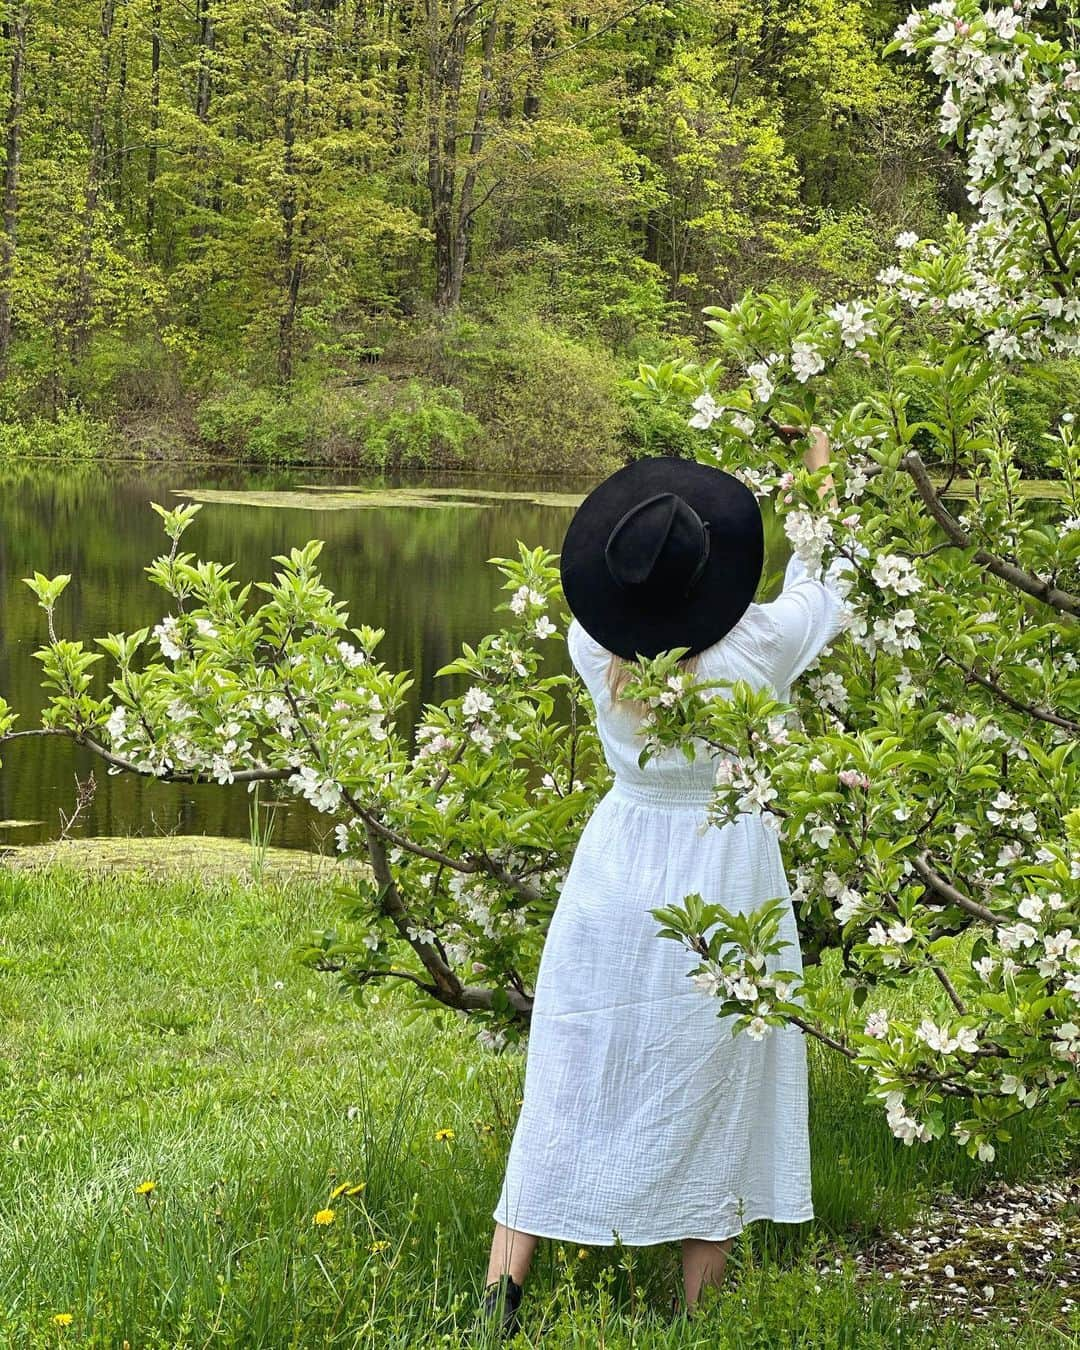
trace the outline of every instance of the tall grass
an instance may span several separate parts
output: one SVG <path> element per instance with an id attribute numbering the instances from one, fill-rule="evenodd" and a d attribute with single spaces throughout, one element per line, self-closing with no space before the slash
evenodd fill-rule
<path id="1" fill-rule="evenodd" d="M 0 1347 L 153 1347 L 465 1346 L 483 1283 L 494 1206 L 524 1077 L 521 1055 L 494 1057 L 476 1045 L 472 1027 L 450 1012 L 416 1014 L 399 984 L 361 1011 L 326 978 L 292 962 L 290 946 L 328 913 L 328 898 L 306 883 L 90 877 L 59 867 L 47 873 L 0 873 Z M 529 1278 L 521 1345 L 570 1346 L 993 1346 L 1003 1330 L 924 1321 L 884 1283 L 861 1290 L 846 1268 L 820 1275 L 822 1256 L 909 1221 L 924 1197 L 941 1188 L 969 1189 L 990 1174 L 1019 1175 L 1065 1167 L 1076 1147 L 1052 1121 L 1023 1131 L 989 1170 L 950 1148 L 906 1148 L 890 1135 L 880 1108 L 864 1104 L 864 1080 L 811 1047 L 815 1222 L 798 1227 L 753 1224 L 735 1245 L 725 1289 L 708 1316 L 670 1327 L 666 1310 L 679 1276 L 677 1247 L 584 1249 L 542 1240 Z M 1048 1344 L 1033 1303 L 1031 1326 L 1016 1343 Z M 354 1196 L 328 1197 L 344 1182 L 364 1186 Z M 336 1216 L 324 1227 L 313 1220 L 326 1207 Z"/>

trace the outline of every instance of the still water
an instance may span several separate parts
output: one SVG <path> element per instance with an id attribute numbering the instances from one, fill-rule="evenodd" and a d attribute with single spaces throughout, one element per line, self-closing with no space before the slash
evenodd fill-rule
<path id="1" fill-rule="evenodd" d="M 487 559 L 517 556 L 516 540 L 557 551 L 574 510 L 572 500 L 545 504 L 478 496 L 473 504 L 316 510 L 311 502 L 291 507 L 215 502 L 204 504 L 181 544 L 198 559 L 235 563 L 231 577 L 240 583 L 271 579 L 277 567 L 272 558 L 314 538 L 325 541 L 320 563 L 324 582 L 347 607 L 350 624 L 368 623 L 387 630 L 377 654 L 393 670 L 407 669 L 414 679 L 405 725 L 410 731 L 421 705 L 463 692 L 461 679 L 435 678 L 435 672 L 503 620 L 493 609 L 504 598 L 501 573 Z M 150 501 L 172 507 L 182 500 L 176 489 L 294 491 L 306 483 L 357 488 L 404 486 L 584 495 L 596 480 L 530 480 L 434 474 L 355 479 L 305 468 L 255 472 L 231 468 L 38 465 L 0 467 L 0 692 L 20 715 L 17 730 L 37 726 L 44 701 L 36 652 L 46 640 L 46 617 L 22 579 L 37 572 L 73 576 L 55 611 L 58 633 L 96 650 L 93 638 L 155 624 L 171 609 L 170 597 L 148 580 L 143 568 L 170 546 Z M 97 790 L 71 835 L 206 834 L 248 837 L 252 797 L 243 786 L 167 784 L 126 774 L 112 776 L 94 754 L 58 737 L 21 739 L 5 746 L 0 774 L 0 821 L 36 821 L 35 826 L 0 826 L 0 845 L 55 838 L 76 800 L 76 780 L 93 773 Z M 273 844 L 332 849 L 332 823 L 298 799 L 274 813 Z M 783 535 L 766 519 L 770 553 L 767 570 L 782 567 L 787 550 Z M 107 657 L 94 666 L 94 696 L 103 696 L 115 669 Z M 569 669 L 564 642 L 552 640 L 547 673 Z M 248 605 L 261 603 L 256 590 Z"/>
<path id="2" fill-rule="evenodd" d="M 151 501 L 170 507 L 201 491 L 260 496 L 259 504 L 240 500 L 206 502 L 183 537 L 182 548 L 200 560 L 231 562 L 234 582 L 270 580 L 277 568 L 272 557 L 317 538 L 325 543 L 319 562 L 324 582 L 347 607 L 349 623 L 386 629 L 377 655 L 391 670 L 407 670 L 414 680 L 401 729 L 410 734 L 423 705 L 462 693 L 465 681 L 434 673 L 504 620 L 493 608 L 507 597 L 492 557 L 517 557 L 517 541 L 557 552 L 577 503 L 596 481 L 438 474 L 348 478 L 340 472 L 298 468 L 256 471 L 229 467 L 24 464 L 0 466 L 0 692 L 20 715 L 16 730 L 37 726 L 46 701 L 34 652 L 46 642 L 46 617 L 22 579 L 36 572 L 73 577 L 56 608 L 57 633 L 98 652 L 94 638 L 157 624 L 171 609 L 170 597 L 147 579 L 144 568 L 170 546 Z M 77 781 L 94 777 L 94 792 L 71 831 L 71 837 L 188 834 L 249 837 L 253 798 L 243 786 L 169 784 L 128 774 L 112 775 L 93 753 L 59 737 L 21 739 L 5 746 L 0 774 L 0 846 L 57 838 L 77 799 Z M 277 789 L 271 843 L 332 852 L 332 821 Z M 438 489 L 429 507 L 396 499 L 377 506 L 318 509 L 333 489 Z M 759 601 L 776 594 L 790 548 L 768 502 L 763 502 L 767 557 Z M 102 698 L 115 671 L 110 658 L 94 665 L 92 695 Z M 545 674 L 570 670 L 564 642 L 551 640 Z M 255 589 L 250 607 L 263 598 Z"/>

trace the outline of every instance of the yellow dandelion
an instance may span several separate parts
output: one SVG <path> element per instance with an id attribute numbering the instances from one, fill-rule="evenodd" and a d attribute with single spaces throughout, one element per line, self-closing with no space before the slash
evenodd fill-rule
<path id="1" fill-rule="evenodd" d="M 346 1192 L 351 1184 L 350 1182 L 345 1182 L 334 1188 L 330 1195 L 329 1199 L 334 1200 Z"/>
<path id="2" fill-rule="evenodd" d="M 366 1182 L 363 1181 L 355 1185 L 350 1186 L 345 1193 L 351 1196 L 356 1195 L 363 1191 L 366 1186 Z"/>
<path id="3" fill-rule="evenodd" d="M 319 1211 L 314 1215 L 313 1221 L 316 1225 L 323 1226 L 328 1226 L 334 1222 L 336 1214 L 333 1209 L 327 1208 Z"/>
<path id="4" fill-rule="evenodd" d="M 516 1100 L 516 1104 L 520 1106 L 521 1105 L 523 1104 L 523 1098 L 520 1098 Z"/>
<path id="5" fill-rule="evenodd" d="M 445 1141 L 449 1141 L 455 1139 L 455 1133 L 453 1129 L 449 1128 L 443 1128 L 436 1131 L 435 1136 L 436 1140 Z"/>
<path id="6" fill-rule="evenodd" d="M 138 1195 L 150 1195 L 156 1188 L 156 1182 L 152 1180 L 145 1180 L 136 1187 L 135 1192 Z"/>
<path id="7" fill-rule="evenodd" d="M 369 1250 L 373 1253 L 379 1253 L 387 1249 L 390 1245 L 388 1240 L 376 1240 L 370 1244 Z"/>
<path id="8" fill-rule="evenodd" d="M 589 1254 L 588 1250 L 584 1248 L 580 1248 L 578 1252 L 578 1258 L 582 1260 L 586 1259 Z"/>
<path id="9" fill-rule="evenodd" d="M 61 1327 L 68 1327 L 73 1321 L 73 1314 L 66 1312 L 62 1312 L 54 1315 L 52 1319 L 54 1325 Z"/>

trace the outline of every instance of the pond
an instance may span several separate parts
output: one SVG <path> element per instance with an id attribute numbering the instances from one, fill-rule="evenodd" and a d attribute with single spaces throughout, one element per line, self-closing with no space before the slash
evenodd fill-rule
<path id="1" fill-rule="evenodd" d="M 272 558 L 314 538 L 325 541 L 320 563 L 323 580 L 346 605 L 351 625 L 366 623 L 387 630 L 378 655 L 393 670 L 407 669 L 414 678 L 404 724 L 409 732 L 422 705 L 463 692 L 461 679 L 434 678 L 438 669 L 499 624 L 502 576 L 488 558 L 516 556 L 516 540 L 557 552 L 577 502 L 596 481 L 500 480 L 457 474 L 348 479 L 338 471 L 122 466 L 55 466 L 40 463 L 0 467 L 0 692 L 20 715 L 18 729 L 34 727 L 44 703 L 38 662 L 33 657 L 46 638 L 45 615 L 21 579 L 35 572 L 73 575 L 55 614 L 58 632 L 97 651 L 93 638 L 157 623 L 170 609 L 169 597 L 146 578 L 144 567 L 169 547 L 151 501 L 171 506 L 186 498 L 201 497 L 204 506 L 184 536 L 183 547 L 201 559 L 235 563 L 231 577 L 240 582 L 270 580 L 277 567 Z M 95 791 L 73 831 L 74 835 L 185 834 L 249 836 L 252 798 L 244 786 L 168 784 L 129 775 L 109 775 L 97 756 L 60 738 L 28 738 L 5 745 L 0 783 L 0 845 L 55 839 L 76 801 L 76 781 L 94 773 Z M 333 826 L 303 801 L 290 798 L 274 812 L 273 844 L 331 851 Z M 759 599 L 774 593 L 788 553 L 787 540 L 766 506 L 767 580 Z M 102 697 L 114 667 L 104 659 L 94 667 L 94 696 Z M 549 671 L 570 669 L 564 642 L 551 642 Z M 382 489 L 378 506 L 355 497 L 359 489 Z"/>

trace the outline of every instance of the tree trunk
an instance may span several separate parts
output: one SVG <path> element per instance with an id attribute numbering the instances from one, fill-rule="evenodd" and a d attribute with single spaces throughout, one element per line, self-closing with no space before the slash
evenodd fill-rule
<path id="1" fill-rule="evenodd" d="M 124 211 L 124 162 L 126 153 L 124 118 L 124 102 L 127 78 L 127 49 L 128 17 L 127 0 L 121 0 L 122 12 L 120 20 L 119 57 L 117 80 L 117 92 L 114 110 L 114 167 L 112 175 L 113 199 L 119 213 Z"/>
<path id="2" fill-rule="evenodd" d="M 203 132 L 196 156 L 194 203 L 199 214 L 194 222 L 191 233 L 193 239 L 200 239 L 206 232 L 206 224 L 201 218 L 202 209 L 206 206 L 208 197 L 207 178 L 208 174 L 207 163 L 208 157 L 205 140 L 208 123 L 212 88 L 210 58 L 215 49 L 216 36 L 211 5 L 213 0 L 196 0 L 196 15 L 198 30 L 199 59 L 195 95 L 195 113 Z"/>
<path id="3" fill-rule="evenodd" d="M 477 98 L 469 149 L 469 160 L 462 183 L 457 204 L 456 225 L 451 274 L 450 307 L 456 306 L 460 302 L 474 219 L 473 201 L 479 166 L 479 156 L 483 147 L 485 124 L 492 91 L 492 69 L 497 27 L 497 9 L 493 9 L 485 30 L 481 77 Z"/>
<path id="4" fill-rule="evenodd" d="M 442 312 L 449 312 L 460 302 L 475 211 L 473 200 L 489 105 L 493 89 L 492 70 L 499 12 L 495 4 L 484 26 L 482 66 L 469 139 L 469 158 L 462 177 L 458 157 L 458 118 L 465 62 L 475 11 L 470 8 L 459 12 L 456 3 L 452 5 L 444 42 L 437 0 L 428 0 L 428 178 L 435 252 L 435 306 Z"/>
<path id="5" fill-rule="evenodd" d="M 293 372 L 293 347 L 296 311 L 303 263 L 296 255 L 295 232 L 297 209 L 297 191 L 295 153 L 297 111 L 294 84 L 300 65 L 301 53 L 295 9 L 290 15 L 286 28 L 288 46 L 285 62 L 286 91 L 284 104 L 283 159 L 284 182 L 280 204 L 282 223 L 282 239 L 280 256 L 283 272 L 284 303 L 279 321 L 278 360 L 278 378 L 285 385 L 291 380 Z"/>
<path id="6" fill-rule="evenodd" d="M 90 137 L 85 201 L 82 224 L 82 237 L 76 262 L 76 276 L 70 314 L 70 352 L 76 357 L 83 349 L 87 340 L 91 295 L 90 260 L 97 217 L 99 196 L 104 169 L 105 134 L 104 130 L 111 61 L 111 43 L 114 15 L 114 0 L 103 0 L 100 23 L 101 45 L 99 82 L 93 110 Z"/>
<path id="7" fill-rule="evenodd" d="M 160 67 L 161 45 L 161 0 L 154 0 L 152 12 L 151 64 L 149 143 L 147 173 L 147 193 L 145 231 L 148 254 L 152 253 L 158 157 L 157 134 L 160 123 L 160 96 L 161 84 Z"/>
<path id="8" fill-rule="evenodd" d="M 18 6 L 12 19 L 3 23 L 4 39 L 11 43 L 10 94 L 5 120 L 5 164 L 3 180 L 2 233 L 0 240 L 0 378 L 6 376 L 12 335 L 12 285 L 17 245 L 19 172 L 21 163 L 22 139 L 23 78 L 29 10 L 25 2 Z"/>

